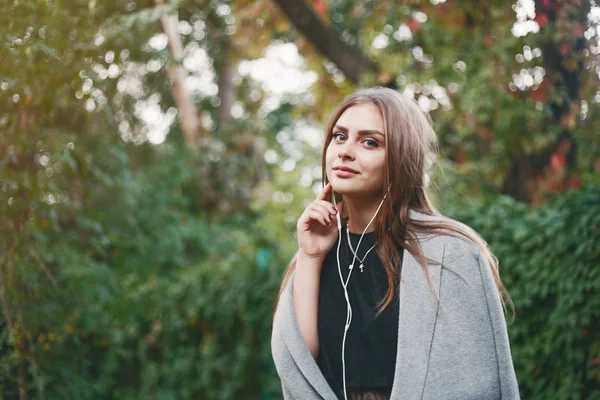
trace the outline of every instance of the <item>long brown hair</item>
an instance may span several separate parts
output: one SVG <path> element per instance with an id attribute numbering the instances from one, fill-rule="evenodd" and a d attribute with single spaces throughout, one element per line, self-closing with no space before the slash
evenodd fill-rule
<path id="1" fill-rule="evenodd" d="M 388 190 L 387 198 L 376 218 L 376 233 L 377 241 L 376 250 L 385 268 L 388 280 L 388 290 L 379 305 L 380 311 L 384 309 L 393 301 L 397 284 L 400 278 L 402 267 L 402 261 L 398 247 L 402 247 L 420 261 L 432 288 L 427 262 L 441 264 L 440 260 L 432 260 L 425 257 L 420 247 L 418 239 L 418 235 L 449 235 L 465 239 L 477 245 L 480 249 L 490 267 L 506 312 L 505 297 L 515 310 L 499 275 L 498 263 L 485 242 L 473 229 L 464 224 L 441 215 L 432 205 L 427 194 L 428 167 L 432 165 L 438 146 L 430 117 L 422 111 L 415 101 L 391 89 L 379 87 L 358 90 L 344 99 L 334 112 L 330 120 L 323 149 L 322 164 L 322 173 L 323 185 L 327 185 L 326 166 L 326 151 L 332 139 L 333 128 L 344 111 L 354 105 L 370 103 L 378 107 L 383 119 L 386 138 L 386 158 L 384 169 L 382 196 Z M 287 283 L 296 265 L 295 255 L 285 271 L 279 295 Z M 409 218 L 409 209 L 431 216 L 426 221 L 416 220 Z M 341 222 L 346 223 L 348 218 L 344 211 Z M 334 191 L 334 196 L 337 200 L 338 196 Z"/>

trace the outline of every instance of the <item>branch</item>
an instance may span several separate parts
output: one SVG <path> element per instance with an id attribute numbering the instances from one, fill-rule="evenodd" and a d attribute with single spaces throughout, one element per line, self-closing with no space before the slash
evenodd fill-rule
<path id="1" fill-rule="evenodd" d="M 344 42 L 333 27 L 324 24 L 308 6 L 303 0 L 275 0 L 275 1 L 297 29 L 312 43 L 321 54 L 331 61 L 343 72 L 346 77 L 354 83 L 358 83 L 360 79 L 361 74 L 368 72 L 374 73 L 378 71 L 378 66 L 365 54 L 358 49 Z"/>
<path id="2" fill-rule="evenodd" d="M 168 47 L 174 63 L 167 67 L 172 86 L 172 94 L 178 111 L 179 121 L 187 144 L 194 147 L 198 142 L 198 137 L 202 134 L 200 122 L 197 113 L 196 106 L 192 97 L 185 87 L 185 82 L 188 75 L 182 64 L 184 52 L 182 43 L 177 29 L 178 23 L 178 17 L 176 13 L 160 18 L 162 28 L 168 39 Z M 155 0 L 155 4 L 158 8 L 164 6 L 163 0 Z"/>

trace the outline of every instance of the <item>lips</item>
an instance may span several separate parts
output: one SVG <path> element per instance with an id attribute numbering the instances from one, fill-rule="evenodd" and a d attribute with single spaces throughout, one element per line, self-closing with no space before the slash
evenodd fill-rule
<path id="1" fill-rule="evenodd" d="M 334 168 L 333 169 L 333 173 L 334 173 L 336 177 L 343 179 L 351 178 L 357 175 L 358 173 L 357 171 L 345 166 L 339 166 Z"/>
<path id="2" fill-rule="evenodd" d="M 358 171 L 357 171 L 345 166 L 337 166 L 339 167 L 334 167 L 333 170 L 340 171 L 344 171 L 356 174 L 358 174 Z"/>

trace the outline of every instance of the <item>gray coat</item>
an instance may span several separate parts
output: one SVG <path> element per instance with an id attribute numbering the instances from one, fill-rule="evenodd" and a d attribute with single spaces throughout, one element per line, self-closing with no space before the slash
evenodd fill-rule
<path id="1" fill-rule="evenodd" d="M 399 321 L 396 365 L 391 399 L 411 400 L 416 399 L 519 399 L 518 387 L 512 361 L 506 325 L 500 300 L 490 268 L 477 246 L 464 240 L 449 236 L 438 236 L 419 240 L 426 257 L 443 262 L 444 266 L 429 264 L 430 273 L 440 300 L 439 304 L 432 293 L 420 262 L 407 251 L 404 251 L 402 277 L 399 286 Z M 292 298 L 293 274 L 283 291 L 275 314 L 271 342 L 273 358 L 280 378 L 285 399 L 337 399 L 321 372 L 302 337 L 297 324 Z"/>

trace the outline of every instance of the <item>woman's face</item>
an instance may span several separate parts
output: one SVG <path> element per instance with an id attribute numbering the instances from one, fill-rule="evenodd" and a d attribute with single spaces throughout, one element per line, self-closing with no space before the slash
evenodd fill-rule
<path id="1" fill-rule="evenodd" d="M 378 197 L 382 195 L 383 176 L 386 152 L 385 144 L 385 132 L 383 119 L 378 107 L 371 103 L 356 104 L 348 108 L 341 114 L 332 131 L 333 136 L 326 150 L 326 174 L 334 190 L 343 195 L 354 197 Z"/>

